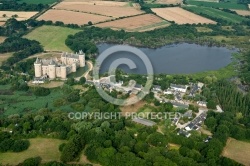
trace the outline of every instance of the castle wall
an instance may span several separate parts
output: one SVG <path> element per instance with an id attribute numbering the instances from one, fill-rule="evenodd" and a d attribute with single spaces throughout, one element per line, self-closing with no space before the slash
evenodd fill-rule
<path id="1" fill-rule="evenodd" d="M 42 66 L 42 75 L 46 75 L 45 74 L 49 75 L 49 70 L 48 66 Z"/>

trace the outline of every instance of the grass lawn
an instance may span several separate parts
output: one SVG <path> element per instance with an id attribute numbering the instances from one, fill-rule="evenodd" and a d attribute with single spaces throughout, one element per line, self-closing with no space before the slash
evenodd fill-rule
<path id="1" fill-rule="evenodd" d="M 20 3 L 35 4 L 41 4 L 39 3 L 44 4 L 54 4 L 52 3 L 59 1 L 57 0 L 21 0 L 17 1 Z"/>
<path id="2" fill-rule="evenodd" d="M 202 1 L 188 0 L 187 3 L 191 5 L 202 6 L 217 8 L 232 9 L 239 9 L 244 10 L 248 9 L 247 5 L 242 4 L 238 4 L 237 1 L 238 0 L 231 0 L 228 2 L 212 2 Z"/>
<path id="3" fill-rule="evenodd" d="M 181 146 L 177 144 L 169 143 L 168 145 L 170 150 L 178 150 Z"/>
<path id="4" fill-rule="evenodd" d="M 191 11 L 197 14 L 204 14 L 209 16 L 213 18 L 222 19 L 228 22 L 236 23 L 240 23 L 245 20 L 249 20 L 248 19 L 235 14 L 230 13 L 222 11 L 221 10 L 209 7 L 203 7 L 199 6 L 201 7 L 192 6 L 188 6 L 183 8 Z"/>
<path id="5" fill-rule="evenodd" d="M 249 155 L 250 153 L 250 143 L 236 140 L 232 138 L 229 138 L 227 141 L 227 143 L 222 153 L 222 156 L 227 157 L 236 161 L 244 165 L 250 165 Z"/>
<path id="6" fill-rule="evenodd" d="M 22 152 L 16 153 L 12 152 L 0 153 L 0 163 L 4 165 L 8 165 L 6 164 L 13 165 L 17 165 L 17 164 L 22 162 L 26 159 L 28 158 L 40 156 L 42 158 L 42 162 L 56 161 L 60 161 L 60 156 L 59 145 L 63 143 L 65 141 L 57 139 L 39 138 L 35 138 L 33 139 L 29 139 L 30 143 L 30 147 L 26 150 Z"/>
<path id="7" fill-rule="evenodd" d="M 78 32 L 81 30 L 78 30 L 64 27 L 50 26 L 42 26 L 35 29 L 24 37 L 32 40 L 36 40 L 40 42 L 43 46 L 45 50 L 54 51 L 63 51 L 72 52 L 65 44 L 65 40 L 66 40 L 68 35 L 73 35 Z"/>

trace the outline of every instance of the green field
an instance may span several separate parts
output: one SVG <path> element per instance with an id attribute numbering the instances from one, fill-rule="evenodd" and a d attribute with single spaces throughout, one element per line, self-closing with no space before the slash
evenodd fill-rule
<path id="1" fill-rule="evenodd" d="M 73 35 L 78 32 L 80 31 L 80 30 L 63 27 L 51 26 L 43 26 L 35 29 L 24 37 L 32 40 L 36 40 L 39 41 L 44 48 L 45 50 L 52 51 L 64 51 L 71 52 L 71 51 L 65 44 L 65 40 L 66 40 L 68 35 Z"/>
<path id="2" fill-rule="evenodd" d="M 35 96 L 26 92 L 15 91 L 12 95 L 0 95 L 0 107 L 5 108 L 5 110 L 4 115 L 8 115 L 20 113 L 24 113 L 32 111 L 37 111 L 42 108 L 46 108 L 44 107 L 50 108 L 54 110 L 58 109 L 67 111 L 71 111 L 70 105 L 67 105 L 59 107 L 54 107 L 53 103 L 56 99 L 63 98 L 64 94 L 61 89 L 57 88 L 55 89 L 51 89 L 51 93 L 48 96 L 40 97 Z M 0 90 L 6 90 L 10 88 L 9 86 L 1 85 Z"/>
<path id="3" fill-rule="evenodd" d="M 200 14 L 207 15 L 213 18 L 222 19 L 228 22 L 236 23 L 240 23 L 245 20 L 247 20 L 247 18 L 242 17 L 238 15 L 222 11 L 218 9 L 207 7 L 200 7 L 192 6 L 188 6 L 184 8 L 186 9 L 193 12 L 197 14 Z"/>
<path id="4" fill-rule="evenodd" d="M 18 0 L 19 3 L 36 4 L 52 4 L 58 1 L 59 0 Z"/>
<path id="5" fill-rule="evenodd" d="M 38 157 L 39 155 L 42 159 L 42 162 L 56 161 L 60 161 L 60 156 L 59 145 L 63 143 L 65 141 L 56 139 L 38 138 L 34 138 L 36 139 L 29 139 L 30 143 L 30 147 L 26 150 L 22 152 L 16 153 L 12 152 L 0 153 L 0 163 L 4 165 L 17 165 L 25 160 L 25 159 L 33 157 Z"/>
<path id="6" fill-rule="evenodd" d="M 244 10 L 248 9 L 247 5 L 243 4 L 239 4 L 238 5 L 237 0 L 230 0 L 230 2 L 212 2 L 202 1 L 188 0 L 187 3 L 191 5 L 202 6 L 217 8 L 232 9 L 240 9 Z"/>

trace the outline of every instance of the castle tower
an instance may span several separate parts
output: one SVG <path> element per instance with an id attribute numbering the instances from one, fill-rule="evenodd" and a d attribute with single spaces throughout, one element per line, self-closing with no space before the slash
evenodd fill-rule
<path id="1" fill-rule="evenodd" d="M 52 60 L 51 60 L 48 66 L 49 70 L 49 78 L 51 79 L 55 79 L 56 77 L 56 66 L 54 61 Z"/>
<path id="2" fill-rule="evenodd" d="M 66 79 L 67 76 L 66 65 L 63 63 L 61 67 L 61 77 L 62 79 Z"/>
<path id="3" fill-rule="evenodd" d="M 77 66 L 76 68 L 76 63 L 73 63 L 72 66 L 72 72 L 76 72 Z"/>
<path id="4" fill-rule="evenodd" d="M 42 75 L 42 66 L 41 61 L 37 58 L 34 64 L 35 72 L 35 77 L 41 77 Z"/>
<path id="5" fill-rule="evenodd" d="M 84 67 L 85 65 L 85 55 L 81 49 L 79 52 L 79 61 L 80 67 Z"/>

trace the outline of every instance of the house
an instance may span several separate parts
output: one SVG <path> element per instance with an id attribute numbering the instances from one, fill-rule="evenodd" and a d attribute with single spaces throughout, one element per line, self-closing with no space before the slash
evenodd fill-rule
<path id="1" fill-rule="evenodd" d="M 189 137 L 192 135 L 188 132 L 182 129 L 176 134 L 179 135 L 183 135 L 188 138 Z"/>
<path id="2" fill-rule="evenodd" d="M 184 104 L 176 102 L 170 102 L 172 103 L 174 107 L 176 107 L 184 109 L 188 109 L 189 105 Z"/>
<path id="3" fill-rule="evenodd" d="M 191 122 L 191 123 L 186 126 L 185 129 L 185 130 L 190 131 L 192 130 L 195 125 Z"/>
<path id="4" fill-rule="evenodd" d="M 174 90 L 175 91 L 179 92 L 186 93 L 187 89 L 187 87 L 188 86 L 184 85 L 170 84 L 170 88 Z"/>
<path id="5" fill-rule="evenodd" d="M 151 90 L 158 92 L 162 92 L 161 86 L 157 85 L 153 85 L 153 89 Z"/>
<path id="6" fill-rule="evenodd" d="M 205 85 L 203 83 L 199 82 L 197 84 L 199 89 L 203 89 L 201 88 Z"/>
<path id="7" fill-rule="evenodd" d="M 166 95 L 174 94 L 173 93 L 173 91 L 169 89 L 165 90 L 162 92 Z"/>
<path id="8" fill-rule="evenodd" d="M 140 91 L 142 90 L 143 86 L 140 84 L 135 84 L 134 89 Z"/>
<path id="9" fill-rule="evenodd" d="M 207 102 L 203 101 L 197 101 L 197 103 L 199 106 L 206 107 L 207 106 Z"/>

